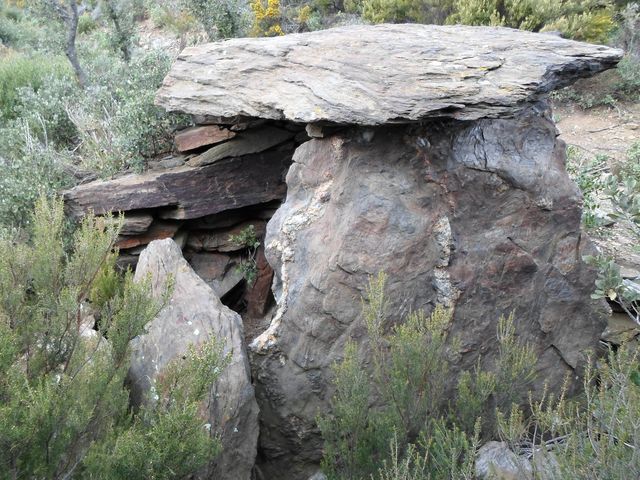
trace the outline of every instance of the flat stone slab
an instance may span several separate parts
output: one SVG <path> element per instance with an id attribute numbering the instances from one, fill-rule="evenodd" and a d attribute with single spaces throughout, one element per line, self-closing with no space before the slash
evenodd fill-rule
<path id="1" fill-rule="evenodd" d="M 288 150 L 266 152 L 221 160 L 213 164 L 200 167 L 183 166 L 167 170 L 136 175 L 129 175 L 107 181 L 101 180 L 77 186 L 64 193 L 65 205 L 68 214 L 75 218 L 82 217 L 90 210 L 99 215 L 107 213 L 133 210 L 165 208 L 158 216 L 164 219 L 182 220 L 202 217 L 224 211 L 263 203 L 283 198 L 287 192 L 283 177 L 291 163 L 292 147 Z"/>
<path id="2" fill-rule="evenodd" d="M 450 117 L 462 120 L 511 116 L 522 109 L 524 104 L 576 80 L 615 66 L 622 56 L 621 50 L 563 39 L 556 36 L 495 27 L 447 26 L 404 24 L 370 26 L 359 25 L 272 38 L 243 38 L 185 48 L 174 64 L 157 95 L 156 102 L 170 111 L 219 117 L 220 123 L 231 123 L 245 117 L 309 123 L 318 122 L 367 125 L 414 122 L 431 117 Z"/>

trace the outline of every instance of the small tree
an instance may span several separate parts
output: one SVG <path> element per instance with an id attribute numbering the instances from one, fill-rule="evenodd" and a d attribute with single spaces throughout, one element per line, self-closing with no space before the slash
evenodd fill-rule
<path id="1" fill-rule="evenodd" d="M 76 0 L 69 0 L 66 2 L 63 0 L 35 0 L 35 5 L 46 13 L 51 15 L 65 26 L 66 34 L 65 53 L 74 71 L 79 84 L 83 89 L 87 84 L 87 76 L 78 59 L 76 48 L 76 40 L 79 16 L 80 14 L 77 2 Z"/>
<path id="2" fill-rule="evenodd" d="M 200 403 L 226 363 L 221 355 L 222 347 L 217 341 L 206 344 L 199 350 L 192 349 L 179 363 L 173 364 L 159 384 L 156 397 L 134 414 L 129 409 L 128 391 L 123 387 L 131 355 L 129 343 L 157 313 L 161 305 L 151 298 L 148 282 L 134 283 L 130 272 L 120 280 L 115 273 L 115 256 L 112 252 L 121 222 L 89 215 L 73 236 L 69 253 L 65 248 L 65 224 L 62 203 L 41 198 L 34 213 L 32 238 L 29 244 L 7 236 L 0 238 L 0 479 L 29 478 L 65 479 L 82 477 L 112 479 L 180 478 L 198 470 L 215 456 L 219 445 L 197 414 Z"/>
<path id="3" fill-rule="evenodd" d="M 210 41 L 236 37 L 241 35 L 245 28 L 247 14 L 246 3 L 241 0 L 182 0 L 185 9 L 195 17 L 202 25 Z"/>
<path id="4" fill-rule="evenodd" d="M 113 31 L 111 36 L 114 49 L 120 51 L 121 55 L 125 62 L 129 63 L 131 59 L 131 54 L 132 42 L 134 35 L 134 19 L 133 6 L 129 0 L 104 0 L 102 4 L 107 17 L 113 26 Z"/>

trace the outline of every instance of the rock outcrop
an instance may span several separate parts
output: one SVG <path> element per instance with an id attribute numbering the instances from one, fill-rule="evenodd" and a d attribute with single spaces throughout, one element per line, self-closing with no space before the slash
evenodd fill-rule
<path id="1" fill-rule="evenodd" d="M 368 277 L 382 270 L 388 274 L 389 324 L 400 321 L 410 310 L 431 310 L 438 303 L 455 309 L 451 333 L 462 341 L 462 361 L 456 368 L 472 368 L 480 355 L 489 365 L 496 353 L 495 331 L 498 317 L 514 312 L 520 340 L 536 346 L 538 375 L 553 389 L 559 388 L 568 373 L 573 379 L 589 348 L 596 348 L 604 326 L 605 310 L 599 302 L 590 299 L 595 273 L 580 259 L 591 250 L 589 242 L 580 231 L 580 193 L 564 171 L 564 144 L 556 140 L 556 130 L 543 104 L 537 104 L 513 119 L 488 119 L 471 122 L 440 120 L 418 125 L 355 129 L 308 142 L 297 149 L 287 180 L 288 198 L 267 226 L 266 255 L 276 274 L 275 297 L 279 307 L 269 329 L 251 343 L 258 399 L 263 409 L 261 447 L 276 463 L 273 475 L 289 463 L 312 465 L 320 460 L 321 442 L 314 419 L 326 406 L 331 393 L 330 367 L 342 354 L 346 340 L 359 340 L 366 360 L 366 335 L 361 316 L 359 300 Z"/>
<path id="2" fill-rule="evenodd" d="M 250 369 L 245 348 L 242 320 L 238 314 L 225 307 L 207 284 L 194 272 L 183 258 L 180 248 L 170 239 L 151 242 L 141 255 L 135 275 L 135 280 L 140 281 L 150 275 L 153 295 L 160 298 L 166 290 L 169 282 L 173 281 L 173 290 L 168 303 L 154 320 L 147 325 L 145 334 L 135 338 L 132 343 L 132 360 L 129 375 L 134 403 L 140 404 L 153 386 L 155 379 L 171 361 L 185 354 L 190 345 L 198 346 L 214 336 L 225 343 L 225 354 L 230 354 L 230 362 L 212 388 L 206 407 L 206 421 L 211 424 L 212 431 L 220 434 L 223 449 L 210 473 L 212 478 L 232 480 L 250 480 L 255 459 L 258 434 L 258 408 L 250 378 Z"/>
<path id="3" fill-rule="evenodd" d="M 538 356 L 536 369 L 553 390 L 569 375 L 579 379 L 586 350 L 594 349 L 605 326 L 606 304 L 590 299 L 595 273 L 580 259 L 593 248 L 580 229 L 581 195 L 565 171 L 565 152 L 554 125 L 545 95 L 552 90 L 616 65 L 622 52 L 545 35 L 498 28 L 383 25 L 344 27 L 320 32 L 265 39 L 237 39 L 184 49 L 156 97 L 165 108 L 189 114 L 206 128 L 181 133 L 180 149 L 191 152 L 158 161 L 160 171 L 80 186 L 66 194 L 68 210 L 75 215 L 123 210 L 130 219 L 123 256 L 132 265 L 143 247 L 159 234 L 180 239 L 185 257 L 224 301 L 242 313 L 251 346 L 250 361 L 261 418 L 257 478 L 304 480 L 318 471 L 323 444 L 314 418 L 328 408 L 331 395 L 331 365 L 341 358 L 346 340 L 357 341 L 364 369 L 368 367 L 368 343 L 361 315 L 361 299 L 369 276 L 383 270 L 388 275 L 389 324 L 402 321 L 407 312 L 443 304 L 453 309 L 452 337 L 460 337 L 462 347 L 453 373 L 474 365 L 479 357 L 490 366 L 496 355 L 495 327 L 499 317 L 514 312 L 518 337 L 532 345 Z M 252 224 L 262 244 L 252 255 L 257 281 L 249 285 L 231 274 L 231 268 L 246 261 L 247 250 L 235 251 L 229 236 L 242 230 Z M 268 286 L 272 278 L 276 304 L 272 309 Z M 266 219 L 266 239 L 260 237 Z"/>

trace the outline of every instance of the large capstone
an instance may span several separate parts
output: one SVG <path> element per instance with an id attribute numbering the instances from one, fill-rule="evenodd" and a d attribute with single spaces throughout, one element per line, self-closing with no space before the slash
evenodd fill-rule
<path id="1" fill-rule="evenodd" d="M 552 90 L 615 65 L 623 52 L 614 49 L 571 41 L 554 36 L 492 27 L 405 25 L 352 26 L 266 39 L 236 39 L 187 48 L 181 53 L 157 95 L 158 103 L 169 110 L 209 116 L 231 124 L 240 117 L 247 117 L 308 123 L 315 122 L 368 125 L 409 122 L 443 116 L 466 120 L 509 115 Z"/>

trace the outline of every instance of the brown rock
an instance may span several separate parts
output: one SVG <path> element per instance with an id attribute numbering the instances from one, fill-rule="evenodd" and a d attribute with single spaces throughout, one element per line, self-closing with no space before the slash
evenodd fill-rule
<path id="1" fill-rule="evenodd" d="M 263 221 L 255 220 L 239 224 L 229 229 L 210 231 L 195 231 L 191 232 L 187 241 L 187 247 L 195 252 L 204 251 L 233 252 L 247 248 L 243 245 L 239 245 L 231 240 L 231 237 L 239 234 L 247 228 L 253 226 L 255 231 L 256 237 L 259 239 L 263 237 L 265 232 L 265 224 Z"/>
<path id="2" fill-rule="evenodd" d="M 193 167 L 207 165 L 228 157 L 236 157 L 249 154 L 261 152 L 273 147 L 295 136 L 293 132 L 276 128 L 271 126 L 243 131 L 236 138 L 220 145 L 216 145 L 202 154 L 187 161 L 187 164 Z"/>
<path id="3" fill-rule="evenodd" d="M 221 160 L 214 164 L 201 167 L 191 167 L 185 166 L 159 172 L 151 172 L 140 175 L 129 175 L 106 181 L 101 180 L 77 186 L 64 194 L 66 209 L 71 216 L 80 217 L 91 209 L 97 214 L 164 207 L 159 217 L 169 219 L 191 219 L 246 206 L 259 204 L 283 198 L 286 191 L 283 177 L 290 163 L 293 147 L 286 151 L 274 151 Z"/>
<path id="4" fill-rule="evenodd" d="M 206 125 L 186 129 L 177 133 L 175 137 L 175 142 L 177 151 L 184 152 L 202 147 L 219 143 L 233 138 L 236 134 L 228 129 L 215 125 Z"/>
<path id="5" fill-rule="evenodd" d="M 172 238 L 180 228 L 180 224 L 175 222 L 171 222 L 155 221 L 145 233 L 134 236 L 120 236 L 115 246 L 120 249 L 129 249 L 148 244 L 154 240 L 158 240 L 168 238 Z"/>
<path id="6" fill-rule="evenodd" d="M 384 270 L 387 275 L 388 325 L 401 321 L 409 311 L 431 311 L 437 303 L 454 309 L 451 338 L 459 337 L 463 353 L 460 363 L 453 366 L 449 388 L 455 388 L 456 369 L 473 368 L 479 357 L 490 366 L 497 356 L 496 327 L 499 317 L 514 312 L 518 338 L 535 348 L 539 383 L 532 388 L 536 393 L 545 381 L 552 392 L 560 389 L 566 377 L 578 379 L 588 351 L 597 349 L 608 311 L 604 302 L 591 299 L 596 272 L 580 260 L 592 247 L 580 229 L 581 195 L 565 171 L 565 145 L 556 138 L 556 129 L 544 104 L 537 104 L 515 118 L 464 122 L 439 120 L 424 124 L 358 129 L 307 142 L 299 147 L 287 177 L 287 200 L 267 225 L 266 256 L 275 272 L 274 287 L 277 309 L 269 328 L 251 343 L 252 363 L 259 405 L 264 405 L 260 441 L 264 457 L 260 467 L 266 478 L 278 478 L 284 471 L 291 480 L 305 479 L 318 468 L 323 446 L 316 424 L 318 412 L 327 411 L 332 393 L 331 365 L 342 356 L 347 340 L 358 342 L 363 366 L 367 364 L 367 338 L 361 314 L 360 299 L 370 276 Z M 526 403 L 528 386 L 521 394 Z"/>
<path id="7" fill-rule="evenodd" d="M 272 297 L 271 290 L 271 286 L 274 274 L 273 270 L 266 259 L 262 245 L 257 251 L 255 260 L 257 271 L 256 278 L 253 284 L 248 287 L 245 297 L 247 304 L 246 318 L 258 318 L 263 317 L 266 313 Z"/>

